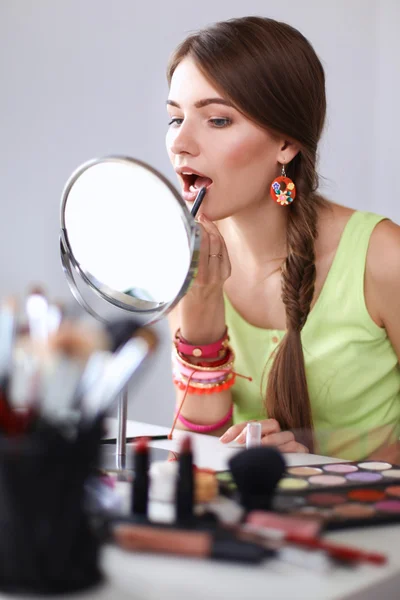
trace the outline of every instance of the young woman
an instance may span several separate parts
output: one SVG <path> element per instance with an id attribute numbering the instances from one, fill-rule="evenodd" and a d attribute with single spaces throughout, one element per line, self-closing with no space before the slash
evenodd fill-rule
<path id="1" fill-rule="evenodd" d="M 170 89 L 167 105 L 170 121 L 166 141 L 169 155 L 189 207 L 202 185 L 208 188 L 198 218 L 202 232 L 198 275 L 189 291 L 169 317 L 174 339 L 174 378 L 178 394 L 178 407 L 186 394 L 177 422 L 179 427 L 222 436 L 221 442 L 245 441 L 246 425 L 251 420 L 262 421 L 262 443 L 276 445 L 284 452 L 313 451 L 350 459 L 375 455 L 387 447 L 397 450 L 400 420 L 400 374 L 397 361 L 400 354 L 400 227 L 378 215 L 349 209 L 318 194 L 317 147 L 324 124 L 326 108 L 324 70 L 311 45 L 297 30 L 286 24 L 259 17 L 247 17 L 218 23 L 190 36 L 173 52 L 168 69 Z"/>

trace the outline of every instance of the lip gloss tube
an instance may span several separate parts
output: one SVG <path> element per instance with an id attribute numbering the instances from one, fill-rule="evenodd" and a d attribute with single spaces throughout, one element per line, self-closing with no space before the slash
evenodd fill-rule
<path id="1" fill-rule="evenodd" d="M 184 438 L 181 447 L 181 451 L 178 460 L 178 474 L 176 486 L 176 522 L 186 522 L 192 520 L 194 515 L 194 485 L 193 462 L 192 445 L 190 435 L 189 437 Z"/>
<path id="2" fill-rule="evenodd" d="M 131 513 L 136 516 L 147 517 L 148 507 L 149 483 L 149 450 L 147 440 L 144 438 L 136 442 L 134 460 L 134 477 L 132 487 L 131 509 Z"/>
<path id="3" fill-rule="evenodd" d="M 262 431 L 261 423 L 257 422 L 248 422 L 246 429 L 247 429 L 246 436 L 246 448 L 257 447 L 261 445 L 261 429 Z"/>

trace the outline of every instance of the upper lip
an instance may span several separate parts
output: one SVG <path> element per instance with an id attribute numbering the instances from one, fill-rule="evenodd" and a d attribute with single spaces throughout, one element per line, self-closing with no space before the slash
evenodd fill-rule
<path id="1" fill-rule="evenodd" d="M 188 166 L 183 166 L 179 167 L 176 167 L 175 170 L 176 173 L 181 175 L 185 173 L 188 173 L 197 175 L 201 177 L 207 177 L 210 179 L 209 177 L 193 168 Z"/>

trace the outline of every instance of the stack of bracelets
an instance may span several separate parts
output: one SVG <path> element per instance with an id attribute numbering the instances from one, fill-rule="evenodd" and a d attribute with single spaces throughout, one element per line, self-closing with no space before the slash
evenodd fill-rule
<path id="1" fill-rule="evenodd" d="M 209 425 L 200 425 L 192 423 L 183 417 L 180 413 L 187 394 L 211 394 L 221 392 L 232 387 L 238 374 L 233 371 L 233 366 L 235 355 L 229 344 L 229 337 L 226 329 L 222 338 L 212 344 L 197 346 L 191 344 L 182 337 L 179 330 L 175 333 L 173 353 L 173 381 L 178 388 L 185 391 L 181 404 L 176 416 L 187 428 L 193 431 L 204 433 L 215 431 L 230 421 L 233 413 L 233 404 L 226 416 L 216 423 Z"/>

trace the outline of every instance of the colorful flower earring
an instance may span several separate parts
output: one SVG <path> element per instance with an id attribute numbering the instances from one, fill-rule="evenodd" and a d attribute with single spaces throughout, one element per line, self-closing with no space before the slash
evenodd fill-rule
<path id="1" fill-rule="evenodd" d="M 274 179 L 271 185 L 270 192 L 271 198 L 282 206 L 291 204 L 296 196 L 296 186 L 290 178 L 286 177 L 285 167 L 282 164 L 282 171 L 281 175 Z"/>

